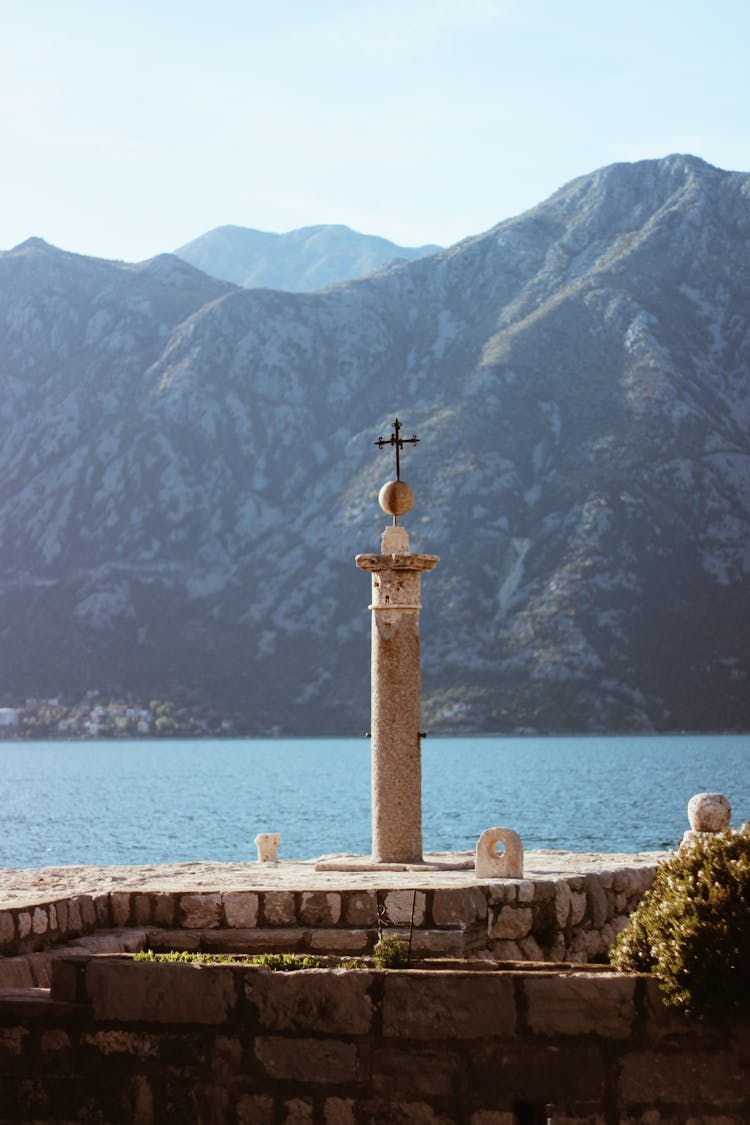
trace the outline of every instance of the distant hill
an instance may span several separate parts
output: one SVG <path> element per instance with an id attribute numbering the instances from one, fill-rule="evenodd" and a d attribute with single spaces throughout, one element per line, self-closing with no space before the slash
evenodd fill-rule
<path id="1" fill-rule="evenodd" d="M 314 291 L 340 282 L 364 276 L 395 259 L 414 260 L 436 253 L 441 247 L 430 245 L 413 248 L 401 247 L 383 238 L 359 233 L 343 225 L 318 225 L 298 229 L 284 234 L 272 233 L 236 226 L 222 226 L 208 232 L 176 250 L 176 255 L 213 277 L 248 288 L 269 288 L 292 292 Z"/>
<path id="2" fill-rule="evenodd" d="M 379 485 L 392 474 L 391 457 L 372 446 L 395 414 L 422 442 L 404 451 L 401 470 L 416 492 L 415 508 L 405 519 L 415 549 L 441 555 L 439 567 L 424 579 L 422 616 L 425 725 L 430 730 L 499 731 L 741 730 L 750 728 L 748 621 L 750 558 L 750 174 L 724 172 L 688 155 L 607 167 L 571 182 L 540 205 L 446 251 L 314 294 L 242 289 L 212 279 L 172 255 L 132 266 L 71 255 L 34 240 L 0 256 L 0 703 L 96 689 L 154 698 L 185 698 L 235 719 L 238 731 L 312 733 L 365 731 L 369 720 L 369 585 L 352 556 L 377 550 L 384 519 L 375 502 Z"/>

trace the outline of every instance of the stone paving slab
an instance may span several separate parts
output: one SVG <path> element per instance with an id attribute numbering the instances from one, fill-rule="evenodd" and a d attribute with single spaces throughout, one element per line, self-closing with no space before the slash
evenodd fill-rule
<path id="1" fill-rule="evenodd" d="M 397 870 L 315 871 L 316 860 L 282 860 L 275 864 L 258 862 L 230 863 L 195 861 L 172 864 L 132 866 L 70 866 L 27 869 L 0 869 L 0 910 L 30 906 L 40 902 L 78 895 L 100 895 L 115 891 L 129 892 L 150 891 L 201 893 L 259 890 L 286 890 L 290 891 L 380 889 L 384 888 L 429 889 L 472 886 L 499 882 L 503 880 L 476 880 L 473 869 L 457 867 L 472 857 L 472 852 L 426 854 L 425 869 Z M 649 867 L 667 857 L 668 852 L 597 853 L 539 850 L 525 852 L 523 879 L 552 879 L 614 871 L 618 869 Z"/>

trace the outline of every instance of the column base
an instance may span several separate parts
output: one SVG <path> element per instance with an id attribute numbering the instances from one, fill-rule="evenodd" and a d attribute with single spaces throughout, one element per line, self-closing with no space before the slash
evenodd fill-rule
<path id="1" fill-rule="evenodd" d="M 465 857 L 453 853 L 435 852 L 427 854 L 421 862 L 407 863 L 390 862 L 373 860 L 372 856 L 363 856 L 345 853 L 320 857 L 315 863 L 314 871 L 366 872 L 371 871 L 395 872 L 406 871 L 419 872 L 449 870 L 466 870 L 474 868 L 474 854 Z"/>

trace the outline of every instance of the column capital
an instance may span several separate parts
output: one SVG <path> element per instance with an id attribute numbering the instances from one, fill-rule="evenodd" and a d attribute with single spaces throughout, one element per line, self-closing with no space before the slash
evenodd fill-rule
<path id="1" fill-rule="evenodd" d="M 402 554 L 360 554 L 355 557 L 356 566 L 361 569 L 373 572 L 388 570 L 417 571 L 428 571 L 434 569 L 439 561 L 439 556 L 423 554 Z"/>

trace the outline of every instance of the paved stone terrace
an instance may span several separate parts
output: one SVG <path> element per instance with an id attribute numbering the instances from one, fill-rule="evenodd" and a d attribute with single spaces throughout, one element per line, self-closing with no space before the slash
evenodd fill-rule
<path id="1" fill-rule="evenodd" d="M 199 950 L 209 952 L 315 952 L 320 954 L 367 955 L 384 929 L 401 934 L 415 957 L 479 957 L 499 961 L 593 961 L 601 959 L 653 880 L 660 853 L 610 855 L 552 852 L 529 852 L 522 879 L 477 880 L 471 868 L 449 865 L 466 863 L 467 854 L 431 854 L 424 870 L 315 870 L 315 861 L 241 864 L 197 863 L 141 867 L 74 867 L 0 872 L 0 987 L 47 986 L 52 961 L 81 951 L 108 952 L 138 948 Z"/>
<path id="2" fill-rule="evenodd" d="M 315 871 L 316 859 L 305 860 L 281 860 L 275 864 L 253 862 L 233 863 L 194 861 L 173 864 L 132 866 L 63 866 L 21 870 L 0 868 L 0 910 L 27 908 L 51 900 L 79 895 L 100 895 L 113 892 L 221 893 L 241 890 L 336 891 L 367 889 L 435 889 L 477 886 L 473 869 L 457 869 L 386 871 Z M 523 880 L 554 880 L 594 874 L 610 874 L 617 870 L 651 868 L 668 854 L 664 852 L 623 853 L 595 853 L 540 850 L 525 852 Z M 435 863 L 465 862 L 473 856 L 470 852 L 431 853 L 424 858 Z M 505 881 L 483 879 L 483 884 Z"/>

